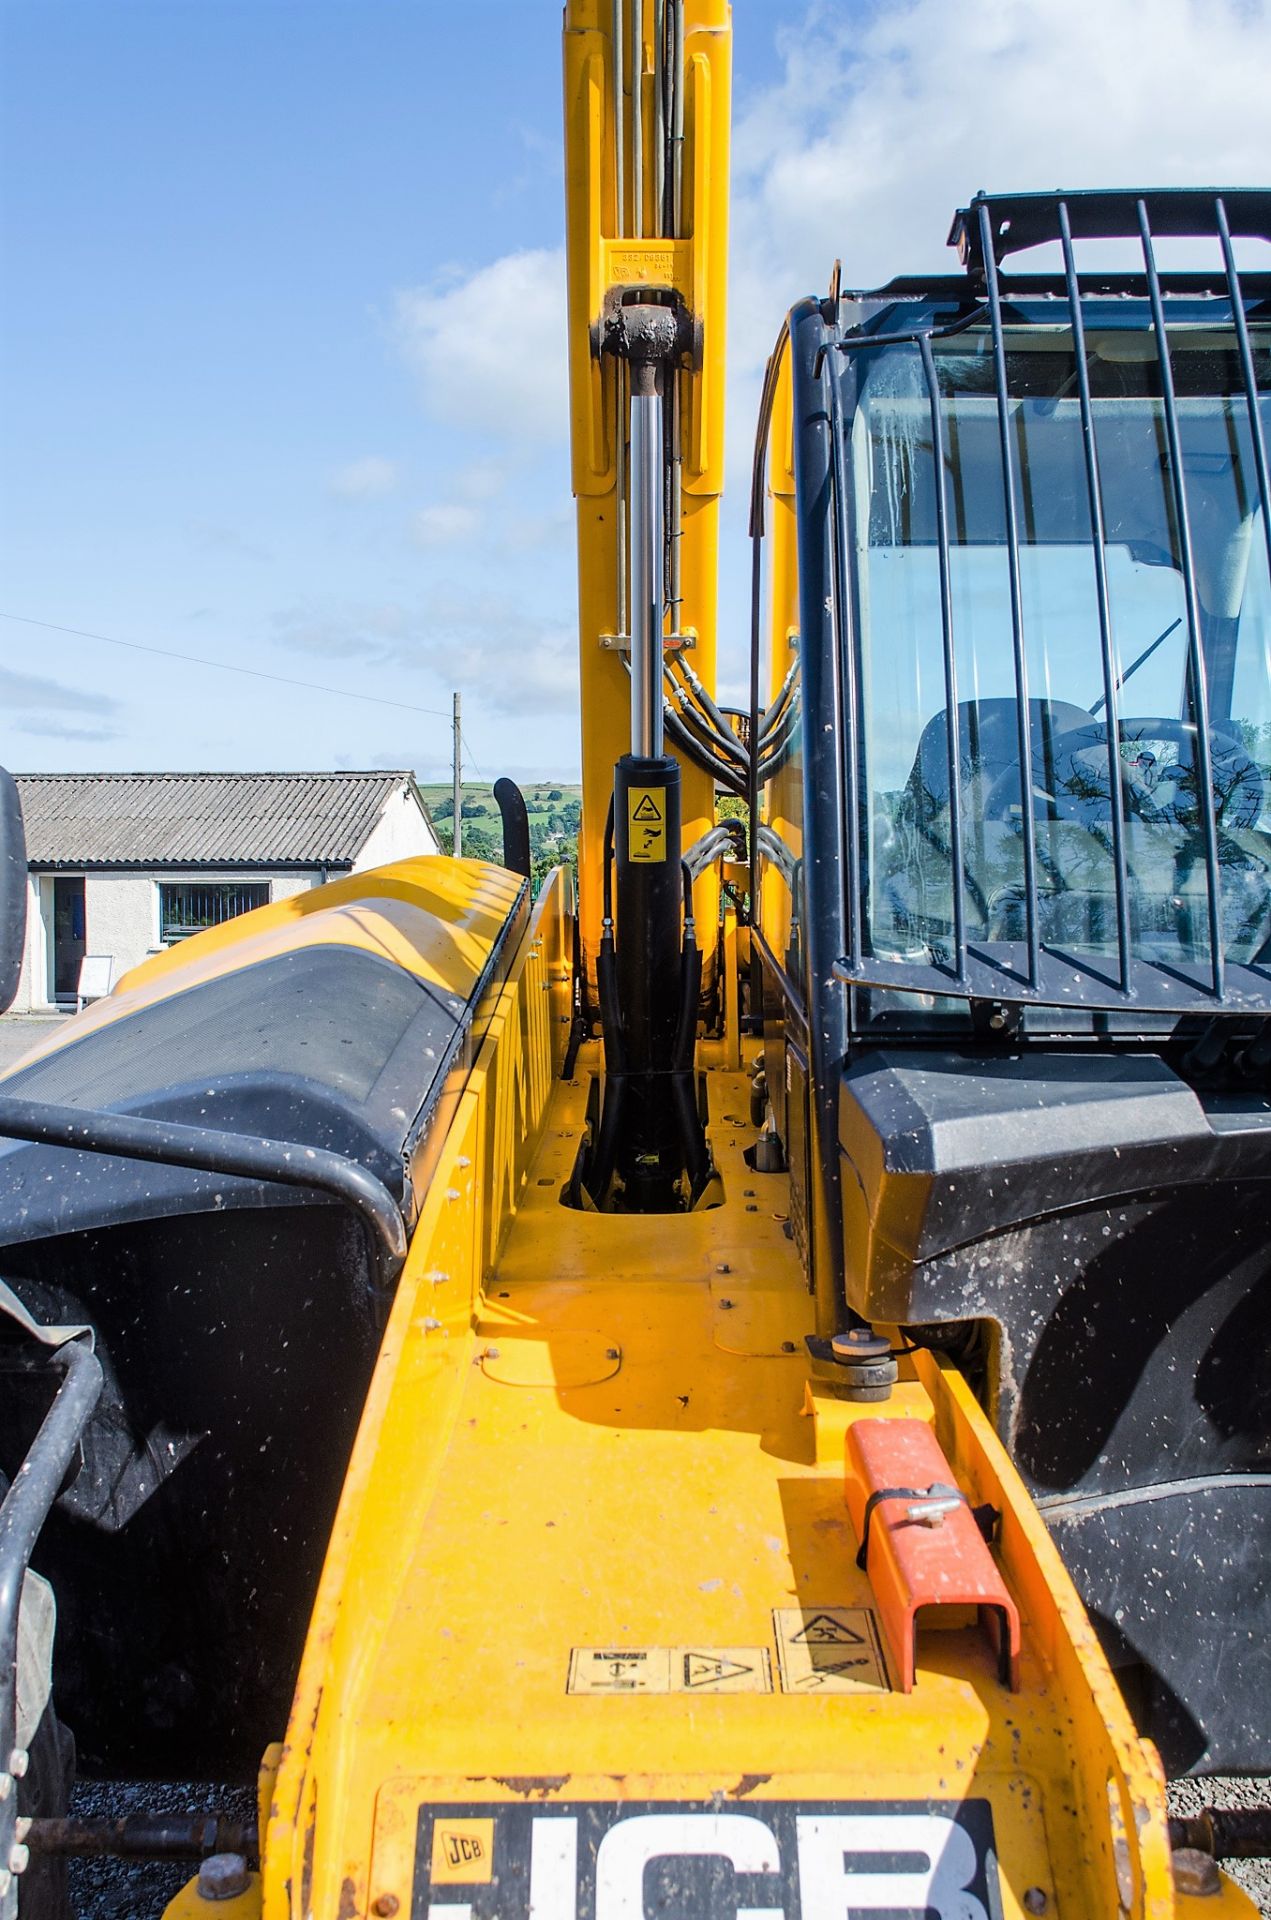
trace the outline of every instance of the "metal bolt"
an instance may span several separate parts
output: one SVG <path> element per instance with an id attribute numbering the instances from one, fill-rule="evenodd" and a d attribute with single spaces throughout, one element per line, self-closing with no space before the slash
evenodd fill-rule
<path id="1" fill-rule="evenodd" d="M 781 1343 L 781 1352 L 791 1354 L 797 1352 L 797 1347 L 795 1342 L 787 1340 Z"/>
<path id="2" fill-rule="evenodd" d="M 483 1358 L 489 1360 L 494 1360 L 500 1358 L 500 1351 L 497 1346 L 489 1345 L 484 1351 Z"/>
<path id="3" fill-rule="evenodd" d="M 462 1197 L 460 1190 L 452 1187 L 447 1189 L 446 1194 L 446 1198 L 448 1202 L 456 1202 Z"/>
<path id="4" fill-rule="evenodd" d="M 223 1901 L 236 1898 L 246 1892 L 251 1882 L 246 1861 L 243 1855 L 230 1851 L 208 1856 L 200 1865 L 197 1882 L 199 1898 L 209 1901 Z"/>
<path id="5" fill-rule="evenodd" d="M 936 1528 L 942 1526 L 945 1515 L 957 1510 L 962 1504 L 960 1499 L 951 1497 L 935 1499 L 909 1505 L 906 1510 L 906 1516 L 911 1521 L 929 1528 Z"/>
<path id="6" fill-rule="evenodd" d="M 1034 1886 L 1027 1889 L 1023 1896 L 1022 1903 L 1028 1914 L 1041 1915 L 1047 1911 L 1048 1901 L 1045 1891 L 1040 1886 Z"/>
<path id="7" fill-rule="evenodd" d="M 15 1876 L 20 1876 L 27 1868 L 30 1856 L 28 1847 L 20 1842 L 16 1842 L 10 1849 L 8 1864 L 11 1873 Z"/>
<path id="8" fill-rule="evenodd" d="M 23 1778 L 27 1774 L 29 1763 L 29 1756 L 26 1750 L 19 1748 L 15 1748 L 10 1755 L 9 1771 L 14 1778 L 18 1779 Z"/>
<path id="9" fill-rule="evenodd" d="M 606 1349 L 605 1358 L 610 1361 L 616 1361 L 620 1359 L 620 1350 L 614 1346 Z"/>
<path id="10" fill-rule="evenodd" d="M 372 1906 L 372 1914 L 377 1916 L 377 1920 L 387 1920 L 399 1911 L 399 1899 L 393 1894 L 387 1893 L 377 1897 Z"/>
<path id="11" fill-rule="evenodd" d="M 456 1163 L 457 1168 L 462 1169 L 468 1169 L 472 1164 L 471 1158 L 465 1155 L 457 1156 Z"/>
<path id="12" fill-rule="evenodd" d="M 721 1310 L 730 1310 L 734 1307 L 734 1303 L 731 1299 L 725 1298 L 721 1298 L 718 1304 Z"/>
<path id="13" fill-rule="evenodd" d="M 718 1275 L 726 1275 L 730 1274 L 732 1270 L 730 1264 L 726 1262 L 722 1262 L 717 1265 L 715 1270 Z"/>
<path id="14" fill-rule="evenodd" d="M 1191 1848 L 1181 1848 L 1173 1851 L 1172 1857 L 1175 1885 L 1177 1892 L 1194 1897 L 1213 1897 L 1221 1894 L 1221 1881 L 1217 1863 L 1210 1854 Z"/>

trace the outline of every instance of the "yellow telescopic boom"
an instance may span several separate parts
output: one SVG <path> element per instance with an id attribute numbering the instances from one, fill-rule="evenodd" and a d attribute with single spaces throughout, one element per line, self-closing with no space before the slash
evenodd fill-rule
<path id="1" fill-rule="evenodd" d="M 617 759 L 632 747 L 632 692 L 628 666 L 633 625 L 632 418 L 630 364 L 609 348 L 623 307 L 639 301 L 666 304 L 681 316 L 685 342 L 662 395 L 663 446 L 657 449 L 665 530 L 657 555 L 663 612 L 658 636 L 670 659 L 681 652 L 710 695 L 715 689 L 718 515 L 723 470 L 724 366 L 731 32 L 727 0 L 569 0 L 565 16 L 564 53 L 572 467 L 578 526 L 583 802 L 579 857 L 581 942 L 592 981 L 602 915 L 603 845 Z M 714 822 L 713 777 L 682 753 L 684 844 L 698 840 Z M 712 867 L 696 882 L 695 905 L 702 924 L 715 924 L 719 887 Z M 663 685 L 662 659 L 655 656 L 653 688 Z"/>

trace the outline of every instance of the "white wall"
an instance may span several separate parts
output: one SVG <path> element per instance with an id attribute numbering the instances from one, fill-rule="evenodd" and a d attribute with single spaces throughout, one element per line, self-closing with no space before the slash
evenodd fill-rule
<path id="1" fill-rule="evenodd" d="M 322 883 L 323 873 L 317 869 L 283 872 L 148 871 L 89 871 L 85 876 L 86 953 L 93 955 L 108 954 L 113 958 L 113 982 L 159 947 L 159 885 L 162 881 L 227 884 L 269 881 L 271 901 L 290 897 Z M 439 843 L 411 785 L 404 781 L 385 805 L 354 866 L 355 873 L 406 858 L 440 853 Z M 29 880 L 26 952 L 14 1012 L 49 1011 L 54 875 L 31 874 Z"/>
<path id="2" fill-rule="evenodd" d="M 389 801 L 355 861 L 353 871 L 358 872 L 410 857 L 439 854 L 440 847 L 432 826 L 409 784 L 404 781 Z"/>
<path id="3" fill-rule="evenodd" d="M 41 912 L 42 876 L 31 873 L 28 877 L 27 913 L 24 957 L 17 994 L 13 1006 L 14 1012 L 27 1012 L 47 1004 L 46 982 L 48 967 L 44 920 Z M 51 926 L 51 881 L 49 881 L 49 913 Z"/>
<path id="4" fill-rule="evenodd" d="M 150 871 L 88 872 L 85 876 L 86 953 L 93 955 L 109 954 L 113 961 L 112 982 L 159 948 L 159 883 L 238 884 L 268 882 L 270 901 L 288 897 L 321 883 L 322 875 L 318 870 L 278 873 L 243 871 Z M 13 1012 L 42 1012 L 50 1009 L 50 965 L 52 941 L 53 874 L 30 875 L 25 959 Z"/>

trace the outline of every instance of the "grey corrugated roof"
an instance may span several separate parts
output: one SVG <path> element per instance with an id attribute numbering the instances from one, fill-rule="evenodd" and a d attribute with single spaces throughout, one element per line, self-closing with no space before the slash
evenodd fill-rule
<path id="1" fill-rule="evenodd" d="M 413 778 L 408 771 L 323 773 L 227 773 L 29 774 L 16 776 L 24 816 L 29 864 L 36 867 L 211 866 L 349 866 L 357 857 L 392 794 Z"/>

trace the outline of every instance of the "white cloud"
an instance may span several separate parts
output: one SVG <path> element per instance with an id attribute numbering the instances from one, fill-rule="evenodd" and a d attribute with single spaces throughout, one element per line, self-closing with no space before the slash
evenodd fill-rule
<path id="1" fill-rule="evenodd" d="M 397 463 L 382 456 L 368 455 L 342 466 L 329 477 L 330 491 L 345 499 L 365 499 L 382 497 L 394 492 L 399 482 L 399 469 Z"/>
<path id="2" fill-rule="evenodd" d="M 1257 182 L 1266 171 L 1265 86 L 1271 67 L 1271 13 L 1263 0 L 894 0 L 816 0 L 797 23 L 773 33 L 774 8 L 738 7 L 735 31 L 775 46 L 768 81 L 739 95 L 733 149 L 728 418 L 729 487 L 722 634 L 744 634 L 748 567 L 740 535 L 761 369 L 784 313 L 802 294 L 824 290 L 837 254 L 848 286 L 879 285 L 898 273 L 958 270 L 945 241 L 952 212 L 982 187 L 998 191 L 1094 186 Z M 391 333 L 440 432 L 445 498 L 419 511 L 411 526 L 417 545 L 430 553 L 479 536 L 486 592 L 472 601 L 460 593 L 422 594 L 406 641 L 349 612 L 310 627 L 299 645 L 370 646 L 384 663 L 430 665 L 446 685 L 460 683 L 505 738 L 496 716 L 566 713 L 575 697 L 577 644 L 572 612 L 570 504 L 563 452 L 568 430 L 564 250 L 526 249 L 397 295 Z M 534 552 L 533 590 L 552 617 L 535 615 L 512 590 L 526 551 Z M 729 642 L 720 665 L 726 679 L 740 673 L 743 646 Z"/>
<path id="3" fill-rule="evenodd" d="M 418 377 L 426 404 L 435 416 L 469 430 L 486 431 L 502 441 L 563 442 L 567 436 L 566 319 L 564 251 L 560 248 L 516 251 L 448 283 L 399 292 L 394 305 L 393 330 L 400 348 Z"/>
<path id="4" fill-rule="evenodd" d="M 117 702 L 107 696 L 40 676 L 0 667 L 0 708 L 13 708 L 36 713 L 79 712 L 99 714 L 116 708 Z"/>
<path id="5" fill-rule="evenodd" d="M 469 719 L 474 724 L 477 713 L 518 716 L 572 713 L 578 709 L 577 636 L 572 620 L 527 612 L 521 599 L 496 591 L 442 586 L 427 594 L 411 609 L 395 603 L 371 607 L 344 605 L 292 608 L 276 615 L 273 623 L 283 643 L 298 652 L 381 668 L 421 669 L 436 675 L 444 687 L 459 685 L 470 698 Z"/>
<path id="6" fill-rule="evenodd" d="M 465 543 L 471 540 L 480 527 L 481 517 L 473 506 L 457 502 L 431 504 L 417 511 L 412 518 L 411 529 L 414 542 L 424 549 L 444 548 Z"/>
<path id="7" fill-rule="evenodd" d="M 504 489 L 509 479 L 511 463 L 508 459 L 490 459 L 471 463 L 455 474 L 454 491 L 462 498 L 476 502 L 484 502 L 496 498 Z"/>
<path id="8" fill-rule="evenodd" d="M 272 624 L 285 645 L 316 656 L 338 659 L 356 658 L 386 661 L 409 633 L 409 619 L 405 609 L 394 602 L 371 606 L 361 605 L 304 603 L 275 613 Z"/>
<path id="9" fill-rule="evenodd" d="M 759 371 L 786 309 L 803 294 L 825 290 L 834 256 L 842 255 L 845 286 L 875 286 L 899 273 L 958 270 L 945 244 L 951 213 L 982 188 L 1000 192 L 1107 186 L 1257 184 L 1268 170 L 1264 104 L 1271 65 L 1271 11 L 1258 0 L 1010 0 L 892 0 L 879 8 L 815 4 L 802 24 L 777 36 L 782 71 L 775 83 L 743 103 L 735 129 L 730 354 L 750 403 L 744 419 L 731 418 L 733 445 L 750 439 Z"/>

